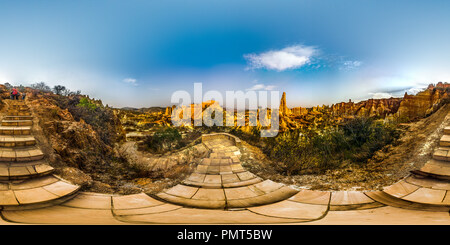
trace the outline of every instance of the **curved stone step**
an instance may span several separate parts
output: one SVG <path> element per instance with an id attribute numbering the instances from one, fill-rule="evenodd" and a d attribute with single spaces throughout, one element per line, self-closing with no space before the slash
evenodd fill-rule
<path id="1" fill-rule="evenodd" d="M 262 181 L 260 178 L 247 171 L 237 173 L 217 174 L 204 174 L 197 172 L 190 175 L 182 184 L 193 186 L 208 188 L 225 188 L 245 186 L 258 183 Z"/>
<path id="2" fill-rule="evenodd" d="M 44 155 L 42 151 L 38 148 L 34 146 L 29 146 L 31 147 L 15 148 L 8 148 L 0 147 L 0 162 L 15 162 L 32 161 L 39 160 L 43 159 Z"/>
<path id="3" fill-rule="evenodd" d="M 18 180 L 25 179 L 34 178 L 51 174 L 55 170 L 53 168 L 44 162 L 40 161 L 32 161 L 34 162 L 14 163 L 0 163 L 0 181 L 5 180 Z"/>
<path id="4" fill-rule="evenodd" d="M 11 182 L 8 184 L 0 183 L 0 206 L 5 210 L 11 210 L 35 208 L 58 204 L 71 198 L 78 191 L 80 187 L 69 183 L 53 175 L 49 175 L 42 177 L 28 180 Z"/>
<path id="5" fill-rule="evenodd" d="M 450 163 L 445 161 L 441 161 L 433 159 L 429 161 L 419 170 L 410 171 L 414 174 L 424 176 L 428 176 L 434 178 L 445 180 L 450 180 Z"/>
<path id="6" fill-rule="evenodd" d="M 29 126 L 0 126 L 0 135 L 30 135 L 31 133 L 31 127 Z"/>
<path id="7" fill-rule="evenodd" d="M 422 179 L 415 177 L 409 177 L 383 189 L 383 191 L 393 197 L 401 199 L 409 202 L 425 204 L 436 206 L 445 206 L 450 207 L 450 183 L 446 181 L 429 179 Z"/>
<path id="8" fill-rule="evenodd" d="M 1 123 L 1 126 L 32 126 L 33 123 L 32 120 L 7 120 L 3 119 Z"/>
<path id="9" fill-rule="evenodd" d="M 337 191 L 331 193 L 330 206 L 330 210 L 336 211 L 353 210 L 369 209 L 384 206 L 383 204 L 377 202 L 366 195 L 366 192 L 354 191 Z"/>
<path id="10" fill-rule="evenodd" d="M 374 191 L 370 192 L 367 192 L 366 195 L 378 202 L 390 206 L 400 208 L 418 210 L 426 211 L 443 212 L 448 212 L 450 211 L 450 207 L 446 206 L 421 203 L 412 202 L 410 201 L 395 197 L 383 191 Z"/>
<path id="11" fill-rule="evenodd" d="M 157 194 L 158 197 L 171 203 L 183 206 L 190 207 L 214 209 L 235 208 L 242 208 L 269 204 L 287 199 L 297 193 L 297 191 L 284 185 L 267 180 L 262 182 L 255 184 L 233 188 L 202 188 L 180 184 L 168 190 Z"/>
<path id="12" fill-rule="evenodd" d="M 17 147 L 32 146 L 36 144 L 36 140 L 33 136 L 21 135 L 13 136 L 15 135 L 0 135 L 0 147 Z"/>

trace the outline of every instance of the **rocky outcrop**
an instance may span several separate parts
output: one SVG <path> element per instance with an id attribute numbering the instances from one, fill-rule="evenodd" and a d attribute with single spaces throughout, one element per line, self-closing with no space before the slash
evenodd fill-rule
<path id="1" fill-rule="evenodd" d="M 280 103 L 279 111 L 280 115 L 281 116 L 287 116 L 291 114 L 291 112 L 287 106 L 286 101 L 286 94 L 287 93 L 283 92 L 282 97 Z"/>
<path id="2" fill-rule="evenodd" d="M 351 101 L 338 103 L 331 106 L 331 114 L 338 116 L 353 116 L 376 117 L 381 117 L 383 118 L 388 115 L 396 112 L 400 106 L 401 98 L 390 98 L 386 99 L 371 99 L 355 103 Z"/>
<path id="3" fill-rule="evenodd" d="M 438 109 L 441 102 L 449 97 L 447 90 L 442 87 L 447 85 L 438 85 L 441 87 L 428 86 L 430 88 L 415 95 L 408 95 L 406 92 L 402 100 L 396 115 L 403 120 L 412 120 L 424 117 L 429 115 Z"/>

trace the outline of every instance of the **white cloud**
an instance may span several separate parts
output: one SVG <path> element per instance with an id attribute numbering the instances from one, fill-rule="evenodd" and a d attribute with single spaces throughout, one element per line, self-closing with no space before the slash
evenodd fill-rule
<path id="1" fill-rule="evenodd" d="M 273 85 L 268 85 L 260 84 L 256 84 L 250 88 L 246 89 L 248 91 L 253 91 L 264 90 L 268 90 L 268 91 L 272 90 L 277 86 Z"/>
<path id="2" fill-rule="evenodd" d="M 370 96 L 371 94 L 371 98 L 375 99 L 379 99 L 388 98 L 394 97 L 391 93 L 381 92 L 377 92 L 375 93 L 369 93 Z"/>
<path id="3" fill-rule="evenodd" d="M 362 62 L 360 61 L 356 61 L 358 60 L 354 61 L 348 60 L 343 62 L 341 67 L 338 69 L 343 70 L 345 70 L 350 71 L 348 70 L 353 70 L 361 66 L 362 64 Z"/>
<path id="4" fill-rule="evenodd" d="M 419 92 L 423 91 L 425 88 L 423 87 L 415 87 L 408 89 L 406 92 L 410 95 L 415 95 Z"/>
<path id="5" fill-rule="evenodd" d="M 135 86 L 137 86 L 137 80 L 133 78 L 126 78 L 122 80 L 123 82 L 134 85 Z"/>
<path id="6" fill-rule="evenodd" d="M 299 68 L 311 62 L 311 57 L 315 55 L 319 51 L 314 47 L 310 46 L 298 45 L 293 45 L 280 50 L 273 50 L 266 52 L 258 54 L 247 54 L 243 56 L 249 64 L 249 69 L 257 69 L 264 68 L 270 70 L 285 71 L 283 70 Z"/>

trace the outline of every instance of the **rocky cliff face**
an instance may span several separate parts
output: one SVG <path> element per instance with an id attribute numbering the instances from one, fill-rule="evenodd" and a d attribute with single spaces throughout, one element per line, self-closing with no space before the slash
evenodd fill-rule
<path id="1" fill-rule="evenodd" d="M 431 83 L 427 89 L 415 95 L 409 95 L 405 93 L 404 98 L 370 99 L 356 103 L 350 100 L 346 102 L 337 103 L 330 106 L 319 106 L 308 108 L 297 107 L 290 109 L 286 107 L 286 93 L 283 93 L 280 103 L 280 126 L 281 130 L 300 128 L 311 128 L 321 126 L 336 125 L 347 119 L 356 117 L 387 118 L 393 119 L 399 121 L 408 121 L 413 120 L 427 116 L 434 112 L 444 103 L 449 99 L 450 84 L 440 82 L 435 85 Z"/>
<path id="2" fill-rule="evenodd" d="M 117 170 L 116 164 L 121 161 L 114 146 L 120 140 L 123 133 L 120 128 L 120 122 L 107 107 L 97 108 L 95 112 L 86 108 L 87 117 L 79 111 L 75 111 L 71 106 L 78 107 L 71 98 L 59 96 L 50 93 L 37 92 L 29 94 L 27 102 L 39 122 L 37 122 L 42 130 L 40 133 L 42 141 L 45 145 L 43 149 L 48 156 L 51 164 L 57 169 L 57 173 L 77 184 L 99 191 L 112 191 L 111 187 L 105 183 L 111 183 L 113 178 L 120 178 L 120 173 L 115 177 L 113 172 Z M 86 123 L 85 119 L 91 121 Z"/>
<path id="3" fill-rule="evenodd" d="M 406 92 L 401 102 L 398 110 L 396 116 L 405 120 L 412 120 L 424 117 L 429 115 L 438 109 L 441 103 L 449 97 L 449 94 L 447 90 L 449 84 L 445 83 L 438 86 L 440 87 L 429 86 L 427 90 L 420 92 L 416 95 L 408 95 Z"/>
<path id="4" fill-rule="evenodd" d="M 400 106 L 401 98 L 391 98 L 387 99 L 371 99 L 364 101 L 356 103 L 350 101 L 348 102 L 343 102 L 331 105 L 331 114 L 339 116 L 353 116 L 376 117 L 384 117 L 388 115 L 396 112 Z"/>

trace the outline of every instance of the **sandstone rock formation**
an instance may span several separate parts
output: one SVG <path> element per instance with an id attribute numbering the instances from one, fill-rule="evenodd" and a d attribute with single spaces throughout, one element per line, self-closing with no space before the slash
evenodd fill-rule
<path id="1" fill-rule="evenodd" d="M 450 85 L 446 83 L 436 86 L 430 86 L 424 91 L 420 92 L 416 95 L 409 95 L 405 93 L 398 110 L 396 115 L 404 120 L 412 120 L 430 115 L 432 113 L 437 110 L 440 104 L 444 99 L 448 99 L 449 95 L 446 88 Z"/>

